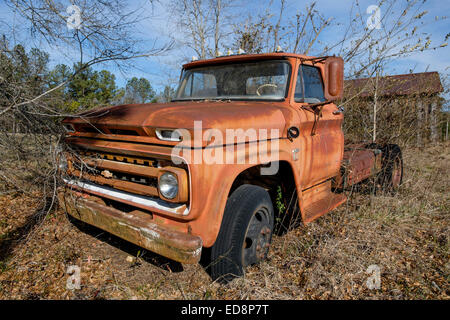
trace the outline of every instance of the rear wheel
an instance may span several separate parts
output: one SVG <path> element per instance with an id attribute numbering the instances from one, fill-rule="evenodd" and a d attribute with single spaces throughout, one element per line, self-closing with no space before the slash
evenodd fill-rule
<path id="1" fill-rule="evenodd" d="M 267 256 L 272 238 L 273 227 L 274 223 L 274 212 L 271 200 L 267 191 L 260 187 L 252 185 L 242 185 L 234 191 L 228 199 L 223 218 L 220 231 L 215 243 L 211 249 L 211 257 L 210 274 L 213 280 L 217 279 L 221 282 L 227 282 L 244 274 L 244 267 L 251 265 L 256 264 L 265 259 Z"/>
<path id="2" fill-rule="evenodd" d="M 384 190 L 390 192 L 395 192 L 400 186 L 402 182 L 403 178 L 403 162 L 401 150 L 399 146 L 394 144 L 389 144 L 381 147 L 383 157 L 382 160 L 382 171 L 379 177 L 380 179 L 380 183 Z"/>

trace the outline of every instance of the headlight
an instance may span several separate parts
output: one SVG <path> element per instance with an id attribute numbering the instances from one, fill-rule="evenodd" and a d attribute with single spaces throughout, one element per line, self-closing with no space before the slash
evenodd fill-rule
<path id="1" fill-rule="evenodd" d="M 177 196 L 178 192 L 178 181 L 177 177 L 173 173 L 167 172 L 161 175 L 159 179 L 159 183 L 158 186 L 160 194 L 164 197 L 168 199 L 173 199 Z"/>
<path id="2" fill-rule="evenodd" d="M 165 141 L 173 141 L 178 142 L 182 140 L 182 136 L 179 130 L 160 129 L 156 129 L 155 132 L 158 139 Z"/>

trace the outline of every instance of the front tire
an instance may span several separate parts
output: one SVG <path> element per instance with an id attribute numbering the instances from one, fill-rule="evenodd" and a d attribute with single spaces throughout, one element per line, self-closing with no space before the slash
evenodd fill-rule
<path id="1" fill-rule="evenodd" d="M 219 233 L 215 243 L 211 249 L 211 257 L 210 274 L 213 280 L 217 280 L 223 283 L 228 282 L 235 278 L 243 275 L 245 266 L 256 264 L 265 259 L 267 256 L 272 238 L 274 222 L 274 211 L 270 196 L 266 190 L 258 186 L 245 184 L 237 188 L 228 199 Z"/>

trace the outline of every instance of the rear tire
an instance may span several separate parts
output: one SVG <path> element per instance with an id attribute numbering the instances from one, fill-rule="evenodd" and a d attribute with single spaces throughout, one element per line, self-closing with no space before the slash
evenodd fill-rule
<path id="1" fill-rule="evenodd" d="M 258 186 L 245 184 L 237 188 L 228 199 L 224 213 L 219 233 L 215 243 L 211 249 L 210 267 L 209 271 L 213 280 L 217 280 L 222 283 L 226 283 L 237 277 L 243 276 L 245 266 L 258 263 L 266 258 L 271 243 L 274 223 L 274 211 L 270 196 L 266 190 Z"/>
<path id="2" fill-rule="evenodd" d="M 379 176 L 379 181 L 384 191 L 391 193 L 397 191 L 401 184 L 403 179 L 403 163 L 402 154 L 401 150 L 399 146 L 394 144 L 389 144 L 381 147 L 383 157 L 382 158 L 382 170 Z"/>

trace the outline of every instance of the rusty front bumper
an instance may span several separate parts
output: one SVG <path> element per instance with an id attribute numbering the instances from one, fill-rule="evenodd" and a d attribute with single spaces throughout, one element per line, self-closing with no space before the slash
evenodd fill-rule
<path id="1" fill-rule="evenodd" d="M 69 190 L 59 192 L 58 197 L 60 203 L 69 215 L 88 224 L 92 225 L 151 251 L 176 261 L 183 263 L 197 263 L 200 259 L 202 248 L 202 240 L 200 237 L 177 231 L 168 229 L 153 222 L 150 215 L 141 211 L 134 211 L 130 213 L 124 212 L 84 198 L 77 197 Z"/>

